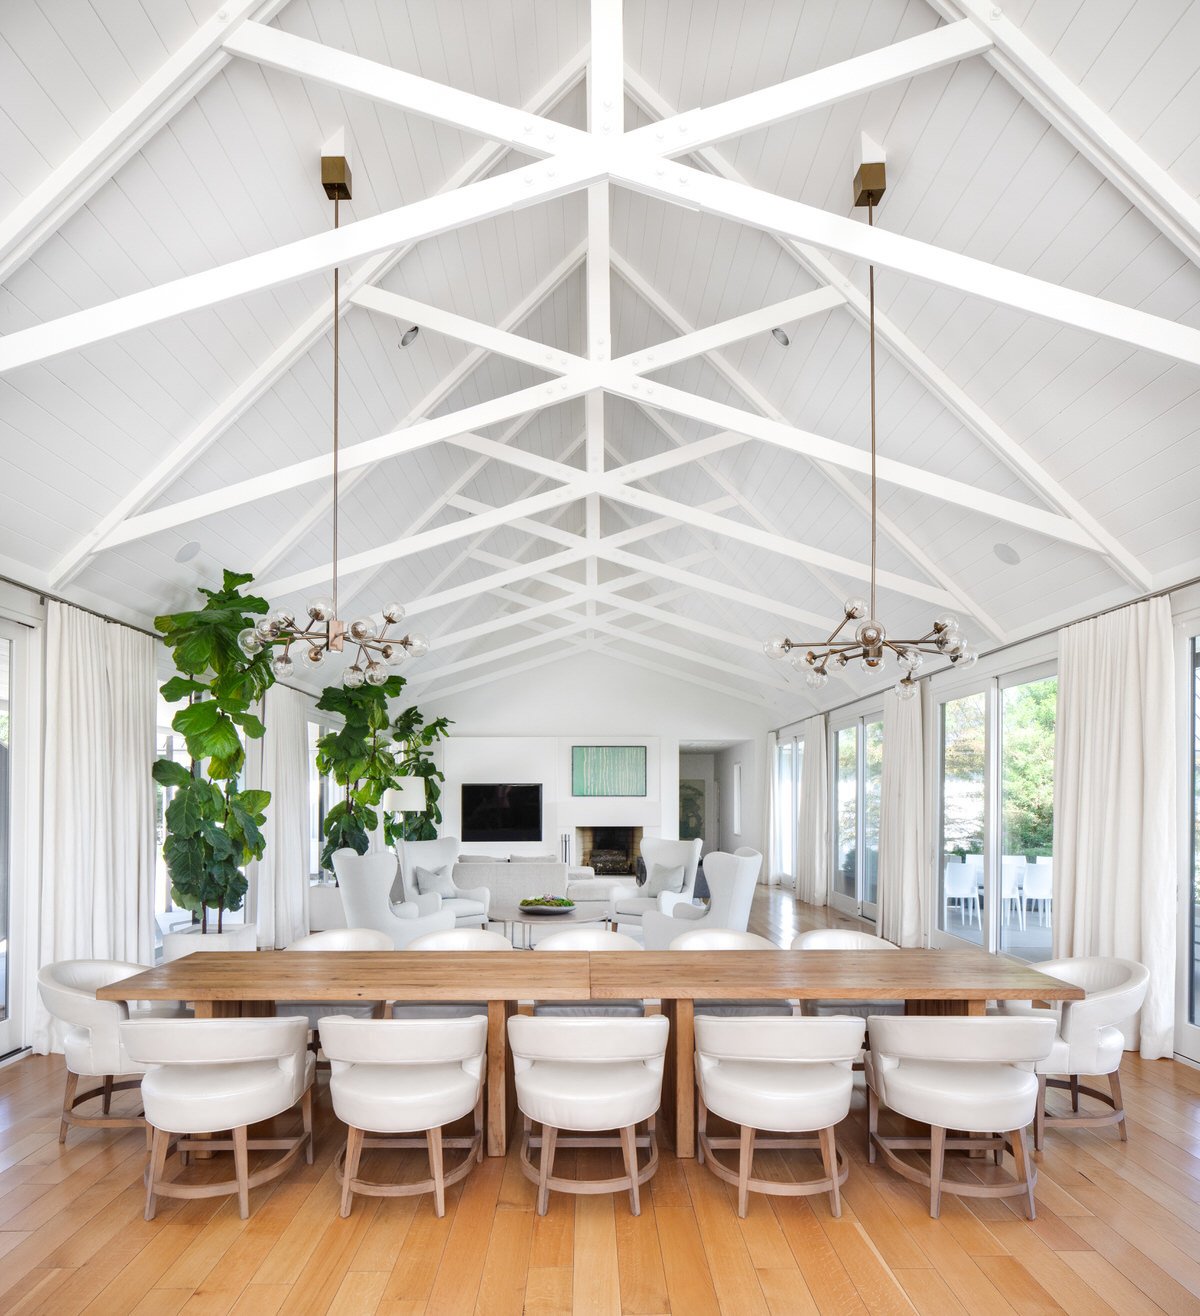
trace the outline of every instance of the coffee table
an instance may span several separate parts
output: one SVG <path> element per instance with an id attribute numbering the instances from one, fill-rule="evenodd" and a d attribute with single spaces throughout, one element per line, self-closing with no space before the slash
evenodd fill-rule
<path id="1" fill-rule="evenodd" d="M 533 950 L 533 927 L 543 927 L 548 931 L 584 924 L 609 924 L 610 905 L 608 901 L 582 901 L 576 903 L 574 908 L 562 913 L 552 914 L 531 913 L 515 904 L 490 908 L 488 916 L 489 921 L 502 924 L 506 935 L 512 940 L 515 949 Z M 519 941 L 513 939 L 519 935 Z"/>

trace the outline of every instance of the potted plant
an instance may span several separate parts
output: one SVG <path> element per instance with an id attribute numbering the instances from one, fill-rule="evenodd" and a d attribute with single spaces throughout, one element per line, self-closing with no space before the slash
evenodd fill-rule
<path id="1" fill-rule="evenodd" d="M 446 737 L 451 722 L 444 716 L 425 723 L 419 708 L 412 706 L 393 719 L 391 727 L 395 747 L 395 777 L 423 777 L 425 790 L 425 810 L 401 814 L 385 813 L 385 840 L 390 847 L 398 840 L 415 841 L 435 839 L 442 816 L 439 802 L 444 775 L 434 763 L 433 745 Z"/>
<path id="2" fill-rule="evenodd" d="M 152 771 L 156 783 L 175 792 L 165 813 L 166 835 L 163 852 L 172 884 L 172 899 L 198 919 L 201 933 L 208 933 L 210 910 L 216 910 L 216 932 L 223 932 L 223 913 L 240 909 L 248 885 L 243 865 L 262 856 L 266 844 L 261 831 L 270 794 L 266 791 L 240 788 L 239 777 L 246 757 L 241 738 L 258 739 L 265 733 L 263 723 L 250 710 L 274 680 L 267 654 L 246 655 L 237 636 L 269 610 L 266 600 L 240 592 L 254 577 L 225 570 L 220 590 L 200 589 L 205 601 L 200 609 L 157 617 L 155 623 L 172 655 L 178 673 L 160 688 L 165 701 L 182 704 L 172 718 L 172 728 L 184 737 L 191 767 L 166 758 L 157 760 Z"/>

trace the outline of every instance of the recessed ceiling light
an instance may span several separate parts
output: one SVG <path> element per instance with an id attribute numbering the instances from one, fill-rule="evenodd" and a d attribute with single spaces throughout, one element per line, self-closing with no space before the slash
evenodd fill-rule
<path id="1" fill-rule="evenodd" d="M 1009 565 L 1018 565 L 1021 561 L 1021 557 L 1018 551 L 1009 544 L 1001 542 L 995 544 L 993 550 L 997 558 L 1002 562 Z"/>
<path id="2" fill-rule="evenodd" d="M 790 339 L 785 330 L 781 327 L 776 327 L 771 330 L 772 335 L 779 344 L 785 348 L 790 345 Z"/>
<path id="3" fill-rule="evenodd" d="M 401 348 L 408 348 L 416 339 L 420 331 L 418 325 L 413 325 L 404 333 L 400 341 Z"/>
<path id="4" fill-rule="evenodd" d="M 189 541 L 180 547 L 174 556 L 176 561 L 180 563 L 185 563 L 194 559 L 201 550 L 201 544 L 197 541 Z"/>

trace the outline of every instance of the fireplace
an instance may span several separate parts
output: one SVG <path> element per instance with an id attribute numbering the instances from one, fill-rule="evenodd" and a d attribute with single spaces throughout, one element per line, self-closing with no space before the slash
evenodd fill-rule
<path id="1" fill-rule="evenodd" d="M 597 876 L 637 876 L 643 831 L 642 827 L 614 826 L 596 826 L 576 828 L 576 851 L 582 866 L 593 868 Z"/>

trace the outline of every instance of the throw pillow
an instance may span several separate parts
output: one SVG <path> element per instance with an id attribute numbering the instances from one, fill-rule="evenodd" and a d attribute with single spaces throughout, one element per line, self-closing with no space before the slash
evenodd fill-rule
<path id="1" fill-rule="evenodd" d="M 449 866 L 431 870 L 418 866 L 413 870 L 418 892 L 422 895 L 436 893 L 444 899 L 453 899 L 456 893 Z"/>
<path id="2" fill-rule="evenodd" d="M 679 893 L 684 889 L 685 865 L 670 866 L 652 862 L 649 869 L 646 881 L 640 893 L 644 898 L 655 898 L 663 892 Z"/>

